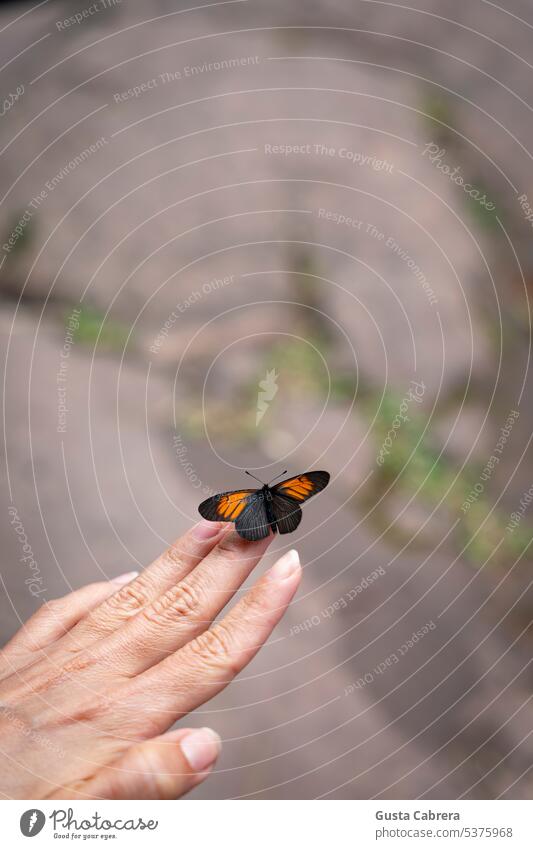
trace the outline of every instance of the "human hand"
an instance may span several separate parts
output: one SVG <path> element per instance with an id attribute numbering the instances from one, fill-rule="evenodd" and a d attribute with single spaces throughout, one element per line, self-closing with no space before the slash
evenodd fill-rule
<path id="1" fill-rule="evenodd" d="M 226 524 L 201 521 L 140 574 L 130 573 L 112 581 L 92 584 L 44 605 L 19 631 L 0 654 L 0 749 L 4 757 L 0 791 L 5 798 L 116 799 L 176 799 L 207 777 L 220 751 L 220 738 L 210 729 L 167 728 L 223 689 L 255 655 L 283 615 L 298 586 L 302 572 L 296 551 L 288 552 L 255 584 L 215 626 L 212 622 L 260 560 L 273 537 L 255 543 L 245 542 Z"/>

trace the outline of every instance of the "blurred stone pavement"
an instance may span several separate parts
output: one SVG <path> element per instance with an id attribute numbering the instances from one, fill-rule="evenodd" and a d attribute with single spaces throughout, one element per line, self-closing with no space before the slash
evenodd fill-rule
<path id="1" fill-rule="evenodd" d="M 494 797 L 527 768 L 530 757 L 528 647 L 519 641 L 512 647 L 505 631 L 482 610 L 487 588 L 472 580 L 471 568 L 438 555 L 438 543 L 430 557 L 405 557 L 385 547 L 359 524 L 360 516 L 345 502 L 343 488 L 335 480 L 324 494 L 307 505 L 300 531 L 286 543 L 276 539 L 274 552 L 296 544 L 305 567 L 302 587 L 288 614 L 260 654 L 230 688 L 195 713 L 191 722 L 215 726 L 224 739 L 224 753 L 212 778 L 192 795 L 206 797 L 302 798 L 326 795 L 335 799 L 381 795 L 386 798 L 454 798 L 463 793 L 474 798 Z M 58 444 L 54 387 L 58 350 L 57 332 L 39 332 L 32 373 L 31 446 L 29 442 L 27 383 L 13 374 L 7 386 L 7 433 L 10 480 L 14 481 L 14 501 L 44 576 L 45 598 L 52 598 L 84 583 L 145 564 L 195 519 L 198 498 L 177 472 L 170 431 L 150 421 L 148 442 L 144 412 L 147 368 L 101 357 L 94 362 L 74 351 L 70 357 L 68 431 Z M 4 521 L 2 578 L 9 593 L 9 605 L 3 602 L 2 631 L 5 638 L 39 605 L 22 581 L 17 537 Z M 24 318 L 10 343 L 21 374 L 28 373 L 35 319 Z M 203 450 L 190 456 L 199 477 L 215 488 L 241 484 L 240 474 L 229 480 Z M 345 689 L 397 653 L 411 635 L 430 622 L 437 626 L 368 684 L 345 696 Z M 322 614 L 376 569 L 385 573 L 335 612 Z M 160 380 L 148 383 L 148 409 L 157 409 L 158 395 L 169 390 Z M 511 797 L 528 797 L 530 789 L 527 775 L 512 787 Z M 9 315 L 2 312 L 2 346 L 10 329 Z M 3 480 L 3 515 L 7 516 L 7 485 Z M 120 445 L 116 431 L 117 399 L 120 412 Z"/>

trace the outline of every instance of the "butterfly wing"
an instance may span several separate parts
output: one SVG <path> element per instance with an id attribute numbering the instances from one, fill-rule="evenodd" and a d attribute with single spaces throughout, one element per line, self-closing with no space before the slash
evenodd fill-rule
<path id="1" fill-rule="evenodd" d="M 276 522 L 277 529 L 281 535 L 292 532 L 298 527 L 302 518 L 302 512 L 296 500 L 291 497 L 280 494 L 273 493 L 272 498 L 272 508 Z"/>
<path id="2" fill-rule="evenodd" d="M 330 479 L 329 473 L 324 471 L 312 471 L 283 481 L 272 487 L 272 505 L 278 531 L 282 534 L 293 532 L 298 526 L 302 518 L 302 512 L 299 505 L 326 487 Z"/>
<path id="3" fill-rule="evenodd" d="M 222 493 L 212 496 L 200 504 L 198 509 L 203 518 L 214 521 L 234 522 L 239 535 L 248 541 L 255 541 L 267 537 L 270 531 L 270 527 L 262 494 L 259 490 L 247 489 Z"/>
<path id="4" fill-rule="evenodd" d="M 236 532 L 243 538 L 249 541 L 256 541 L 268 537 L 270 530 L 270 524 L 266 509 L 264 497 L 261 491 L 256 491 L 248 500 L 245 507 L 236 520 Z"/>
<path id="5" fill-rule="evenodd" d="M 205 500 L 199 505 L 198 509 L 202 517 L 211 521 L 216 521 L 235 522 L 243 512 L 256 490 L 252 489 L 245 490 L 229 491 L 215 495 Z"/>
<path id="6" fill-rule="evenodd" d="M 268 515 L 262 490 L 246 489 L 221 493 L 208 498 L 199 505 L 199 511 L 203 518 L 214 521 L 234 522 L 240 536 L 250 541 L 266 538 L 270 532 L 272 515 Z M 277 530 L 282 534 L 290 533 L 298 527 L 302 517 L 302 513 L 299 505 L 326 487 L 330 479 L 329 473 L 324 471 L 313 471 L 282 481 L 270 489 L 272 497 L 271 504 Z"/>
<path id="7" fill-rule="evenodd" d="M 330 474 L 325 471 L 310 471 L 296 477 L 287 479 L 272 487 L 273 496 L 281 495 L 292 499 L 298 503 L 302 503 L 325 488 L 328 484 L 330 479 Z"/>

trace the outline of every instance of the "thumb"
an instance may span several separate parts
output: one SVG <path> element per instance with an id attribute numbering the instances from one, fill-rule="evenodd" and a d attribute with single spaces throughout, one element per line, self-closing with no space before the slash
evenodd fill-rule
<path id="1" fill-rule="evenodd" d="M 185 794 L 205 779 L 216 761 L 221 748 L 220 736 L 208 728 L 195 729 L 179 729 L 133 746 L 115 762 L 102 768 L 94 777 L 80 785 L 69 796 L 69 788 L 58 790 L 61 798 L 138 799 L 175 799 Z"/>

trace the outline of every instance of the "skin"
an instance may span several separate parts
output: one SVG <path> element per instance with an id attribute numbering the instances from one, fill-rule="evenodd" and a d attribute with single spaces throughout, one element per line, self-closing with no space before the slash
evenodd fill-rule
<path id="1" fill-rule="evenodd" d="M 253 543 L 242 540 L 227 524 L 202 521 L 179 539 L 140 575 L 132 572 L 113 581 L 93 584 L 44 605 L 17 633 L 0 654 L 0 750 L 4 766 L 0 774 L 0 793 L 5 798 L 34 799 L 175 799 L 206 779 L 220 752 L 220 737 L 210 729 L 181 728 L 169 731 L 173 724 L 222 690 L 248 664 L 279 622 L 298 587 L 302 572 L 296 551 L 287 552 L 214 626 L 213 621 L 261 559 L 273 537 Z"/>

